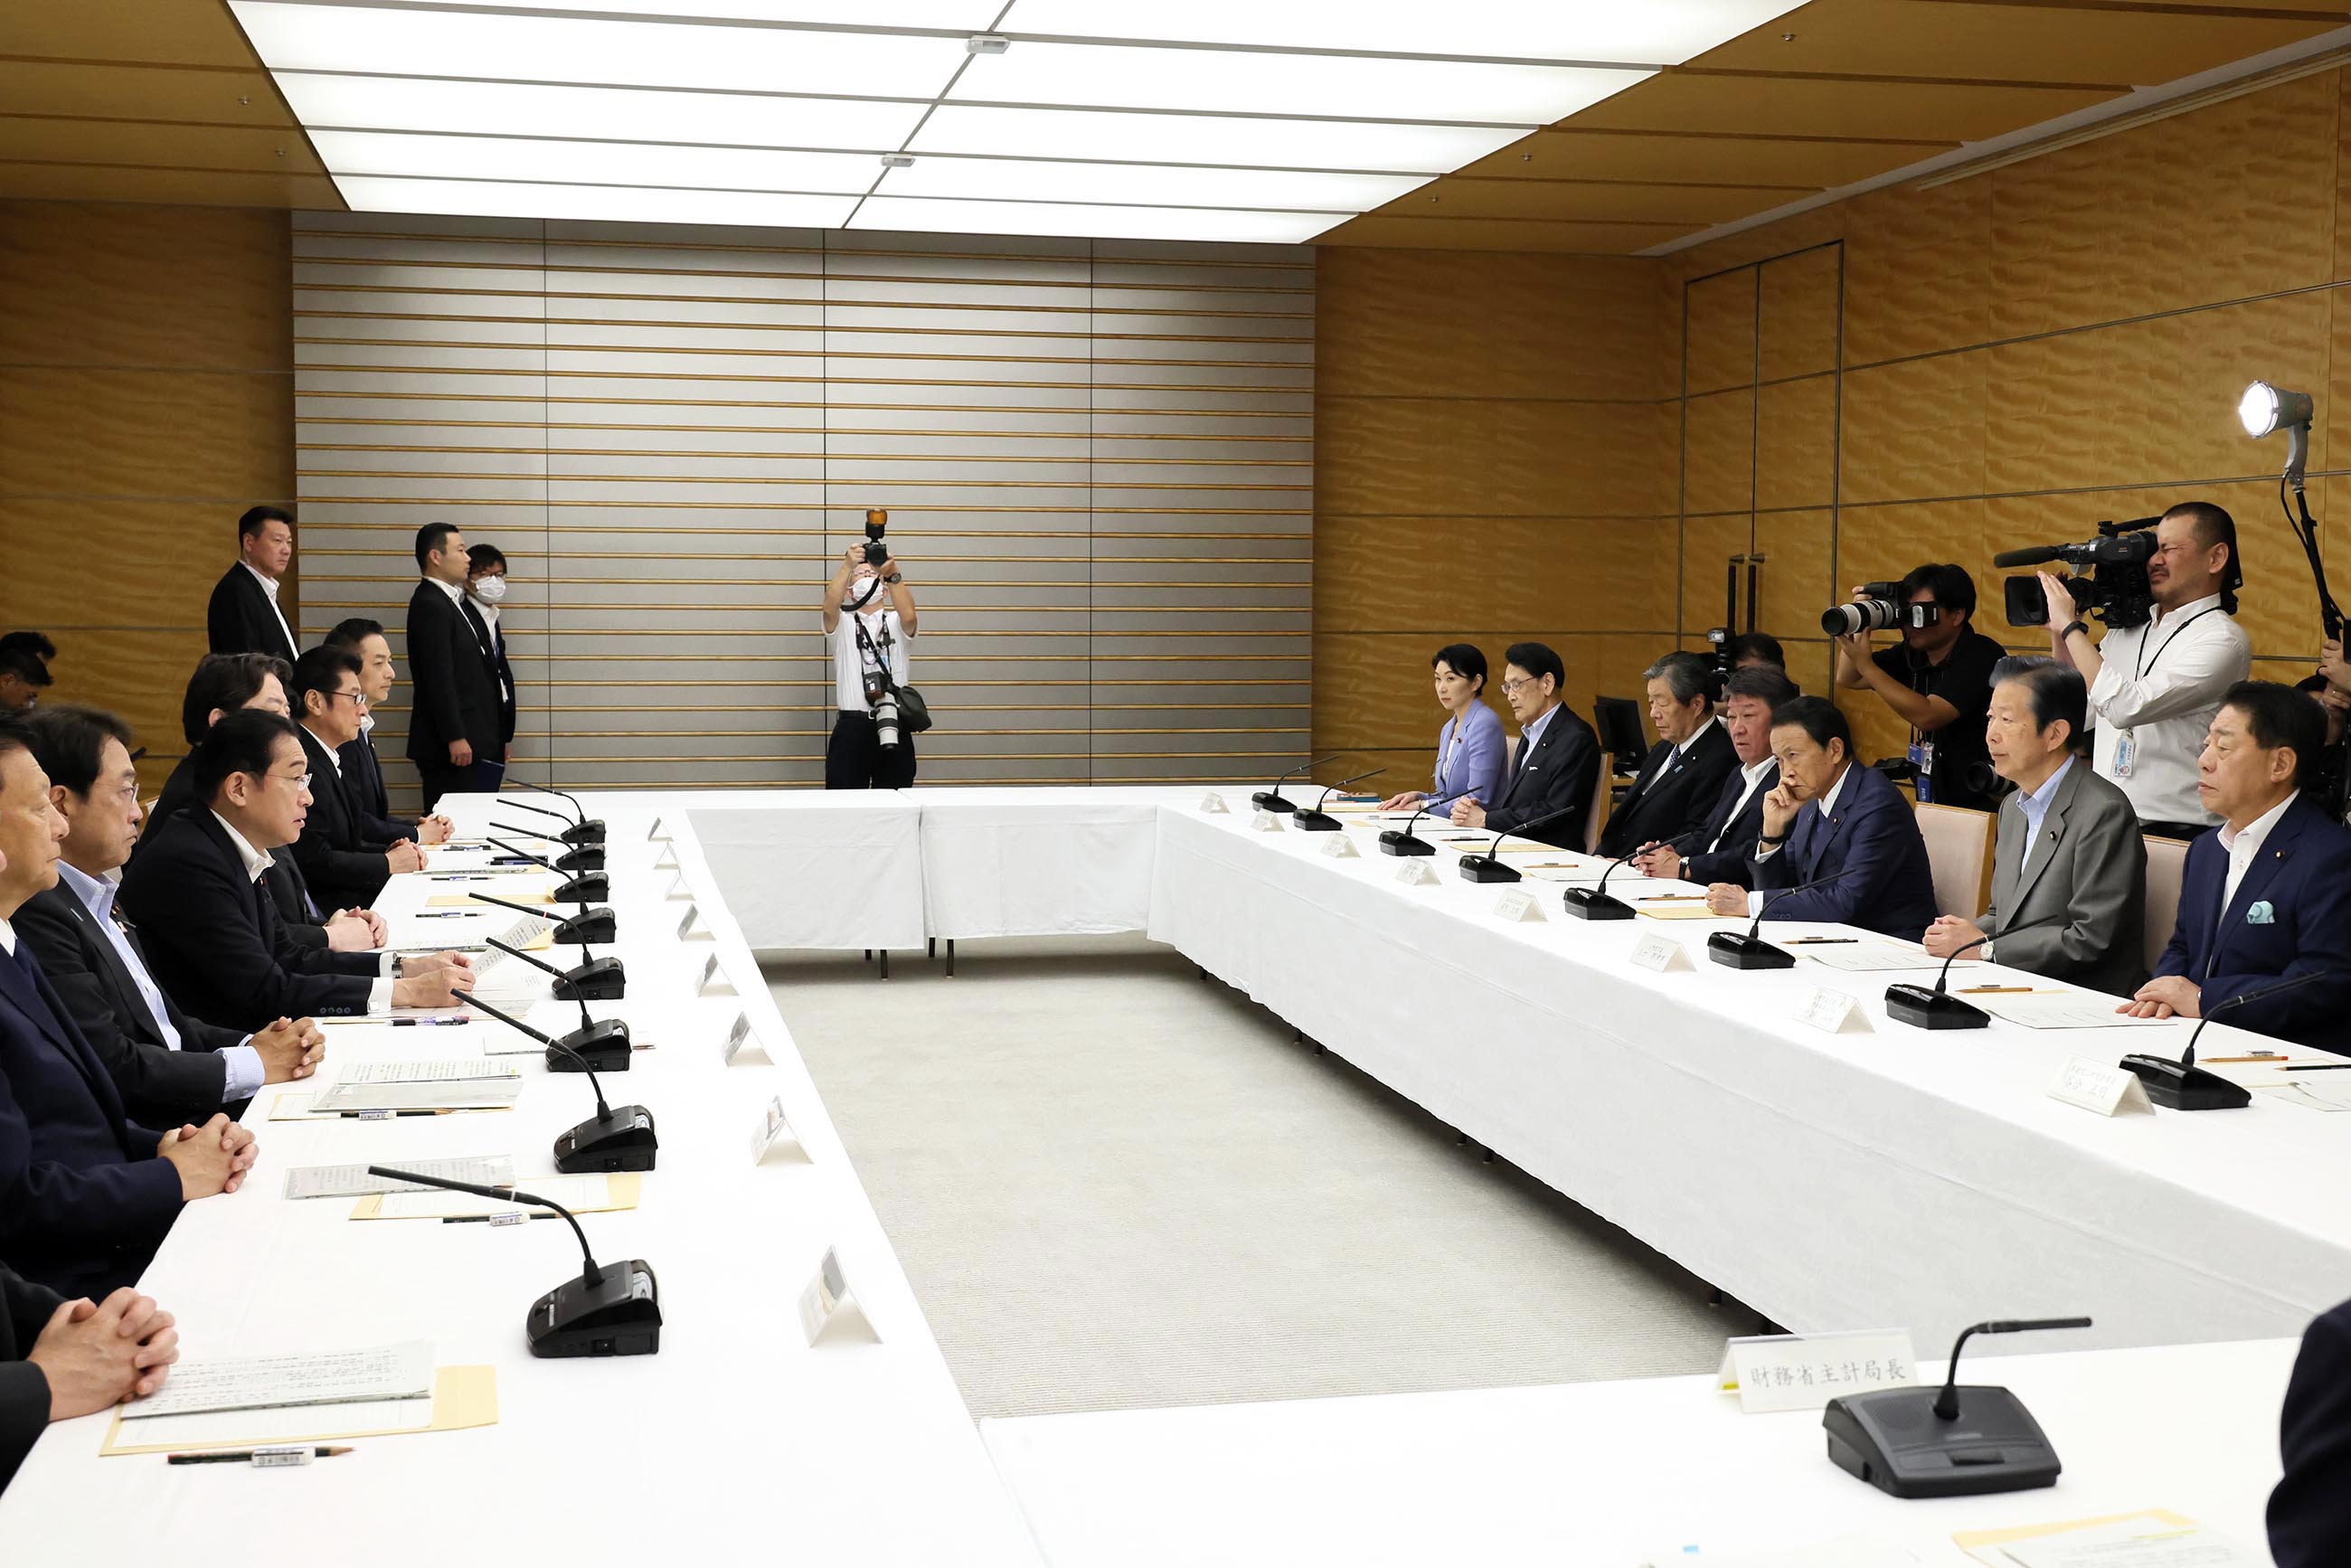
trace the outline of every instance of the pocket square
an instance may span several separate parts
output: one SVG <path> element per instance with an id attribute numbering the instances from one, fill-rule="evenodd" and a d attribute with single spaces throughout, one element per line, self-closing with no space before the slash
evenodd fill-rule
<path id="1" fill-rule="evenodd" d="M 2246 918 L 2249 925 L 2265 925 L 2274 924 L 2274 912 L 2271 904 L 2267 900 L 2255 902 L 2248 910 Z"/>

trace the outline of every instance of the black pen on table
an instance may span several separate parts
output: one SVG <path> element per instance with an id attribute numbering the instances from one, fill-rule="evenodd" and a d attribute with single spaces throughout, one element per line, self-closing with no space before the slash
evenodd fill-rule
<path id="1" fill-rule="evenodd" d="M 167 1456 L 167 1463 L 173 1466 L 215 1463 L 248 1463 L 255 1458 L 255 1449 L 175 1453 Z M 311 1458 L 320 1458 L 341 1456 L 355 1451 L 350 1446 L 312 1446 L 309 1450 Z"/>

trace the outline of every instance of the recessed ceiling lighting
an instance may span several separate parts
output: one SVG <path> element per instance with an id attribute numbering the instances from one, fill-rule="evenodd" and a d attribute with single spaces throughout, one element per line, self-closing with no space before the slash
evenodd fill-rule
<path id="1" fill-rule="evenodd" d="M 337 186 L 353 211 L 785 227 L 838 227 L 857 204 L 854 196 L 766 193 L 337 175 Z"/>
<path id="2" fill-rule="evenodd" d="M 1053 203 L 977 202 L 878 195 L 865 200 L 848 226 L 855 229 L 1236 242 L 1301 243 L 1345 219 L 1329 213 L 1289 213 L 1165 207 L 1129 207 Z"/>
<path id="3" fill-rule="evenodd" d="M 496 0 L 503 8 L 734 19 L 788 24 L 809 24 L 873 28 L 926 28 L 967 32 L 987 27 L 1002 9 L 1002 0 L 624 0 L 619 4 L 601 4 L 591 0 Z M 480 0 L 409 0 L 413 5 L 461 6 L 478 4 Z"/>
<path id="4" fill-rule="evenodd" d="M 912 151 L 1063 159 L 1079 152 L 1092 158 L 1152 162 L 1443 173 L 1451 172 L 1520 138 L 1522 129 L 1403 124 L 1102 110 L 998 108 L 951 103 L 940 104 L 914 136 Z"/>
<path id="5" fill-rule="evenodd" d="M 364 131 L 317 131 L 312 142 L 330 170 L 342 173 L 413 177 L 862 194 L 871 187 L 879 172 L 871 155 L 851 152 L 792 152 Z"/>
<path id="6" fill-rule="evenodd" d="M 1030 201 L 1319 210 L 1351 214 L 1389 202 L 1425 183 L 1423 175 L 1177 167 L 1119 163 L 1083 163 L 932 156 L 886 175 L 875 193 L 894 196 L 942 196 Z"/>

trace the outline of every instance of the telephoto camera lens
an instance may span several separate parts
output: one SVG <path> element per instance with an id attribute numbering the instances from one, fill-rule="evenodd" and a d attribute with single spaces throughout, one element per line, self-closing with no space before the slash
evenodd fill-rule
<path id="1" fill-rule="evenodd" d="M 872 703 L 872 716 L 877 730 L 879 745 L 883 749 L 894 749 L 900 743 L 900 707 L 895 695 L 886 691 Z"/>
<path id="2" fill-rule="evenodd" d="M 1822 614 L 1821 622 L 1823 632 L 1832 635 L 1852 635 L 1865 631 L 1887 629 L 1899 625 L 1903 606 L 1890 601 L 1870 598 L 1834 607 Z"/>

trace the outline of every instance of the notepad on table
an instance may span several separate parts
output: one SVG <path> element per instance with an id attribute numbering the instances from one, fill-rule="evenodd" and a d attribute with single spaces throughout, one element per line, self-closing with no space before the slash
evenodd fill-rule
<path id="1" fill-rule="evenodd" d="M 1939 969 L 1943 962 L 1917 946 L 1881 940 L 1861 940 L 1846 943 L 1808 943 L 1801 938 L 1784 944 L 1808 960 L 1847 972 L 1892 971 L 1920 968 Z M 1953 961 L 1955 967 L 1965 967 L 1978 961 L 1961 957 Z"/>
<path id="2" fill-rule="evenodd" d="M 551 892 L 544 889 L 516 889 L 502 891 L 493 895 L 507 903 L 528 904 L 551 904 L 555 903 Z M 497 905 L 478 904 L 471 894 L 438 894 L 429 896 L 426 902 L 430 908 L 474 907 L 492 910 Z"/>
<path id="3" fill-rule="evenodd" d="M 521 1091 L 519 1068 L 477 1057 L 434 1061 L 348 1063 L 337 1082 L 316 1097 L 309 1110 L 314 1113 L 393 1110 L 428 1110 L 501 1107 L 514 1104 Z"/>
<path id="4" fill-rule="evenodd" d="M 2188 1021 L 2177 1019 L 2137 1018 L 2116 1012 L 2117 999 L 2098 993 L 2037 990 L 2024 994 L 1965 996 L 1964 999 L 2001 1020 L 2034 1029 L 2068 1029 L 2164 1026 Z"/>
<path id="5" fill-rule="evenodd" d="M 287 1172 L 285 1195 L 289 1199 L 359 1197 L 390 1193 L 435 1190 L 418 1184 L 370 1175 L 364 1164 L 295 1167 Z M 503 1185 L 513 1181 L 513 1162 L 510 1155 L 455 1157 L 400 1162 L 400 1168 L 480 1185 Z"/>
<path id="6" fill-rule="evenodd" d="M 508 1198 L 487 1197 L 473 1194 L 429 1188 L 386 1193 L 361 1198 L 348 1217 L 353 1220 L 411 1219 L 485 1217 L 517 1212 L 528 1218 L 559 1218 L 551 1211 Z M 639 1204 L 643 1178 L 634 1173 L 535 1176 L 524 1185 L 526 1190 L 554 1202 L 576 1214 L 634 1209 Z"/>
<path id="7" fill-rule="evenodd" d="M 1660 895 L 1635 900 L 1635 913 L 1646 918 L 1667 920 L 1708 920 L 1723 918 L 1708 908 L 1705 895 Z"/>

